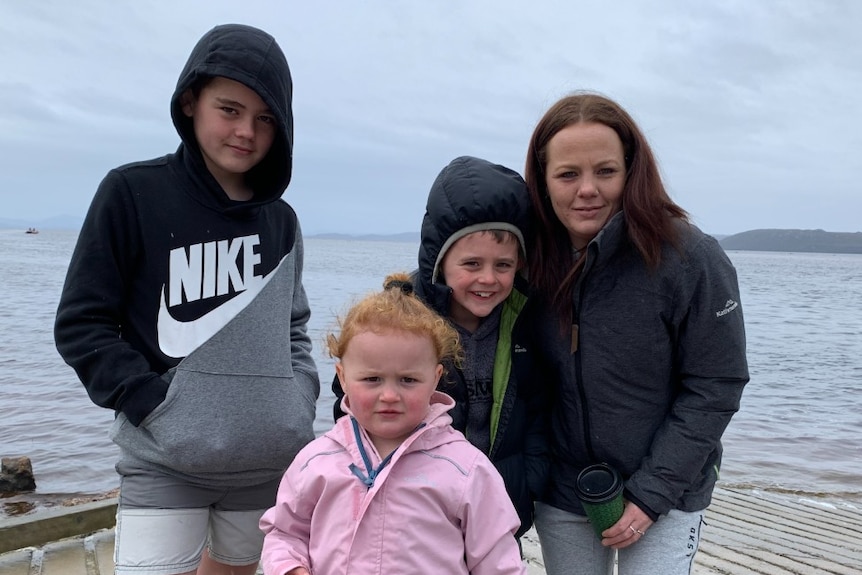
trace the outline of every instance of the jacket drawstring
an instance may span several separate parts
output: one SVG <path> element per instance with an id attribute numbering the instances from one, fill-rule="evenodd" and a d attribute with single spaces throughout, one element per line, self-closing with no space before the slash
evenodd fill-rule
<path id="1" fill-rule="evenodd" d="M 359 478 L 366 487 L 370 489 L 374 484 L 375 479 L 390 461 L 396 450 L 394 450 L 382 460 L 380 464 L 376 469 L 372 467 L 371 463 L 364 446 L 361 436 L 358 424 L 355 418 L 351 416 L 351 421 L 358 448 L 367 472 L 367 475 L 363 473 L 359 467 L 355 464 L 351 463 L 349 467 L 350 471 Z"/>

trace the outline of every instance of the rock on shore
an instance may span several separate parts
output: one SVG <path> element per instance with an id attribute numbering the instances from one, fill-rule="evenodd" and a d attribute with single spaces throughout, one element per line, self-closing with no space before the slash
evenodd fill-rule
<path id="1" fill-rule="evenodd" d="M 12 493 L 28 491 L 34 491 L 36 487 L 31 461 L 27 456 L 20 457 L 3 457 L 0 461 L 0 493 Z"/>

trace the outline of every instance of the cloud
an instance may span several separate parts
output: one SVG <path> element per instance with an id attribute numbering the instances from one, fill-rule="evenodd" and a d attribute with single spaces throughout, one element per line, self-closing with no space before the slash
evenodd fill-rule
<path id="1" fill-rule="evenodd" d="M 68 3 L 57 1 L 6 4 L 0 11 L 0 52 L 15 55 L 0 62 L 0 150 L 6 167 L 0 172 L 3 217 L 37 219 L 65 213 L 82 216 L 101 177 L 113 166 L 173 152 L 178 142 L 167 108 L 180 69 L 198 37 L 217 23 L 240 21 L 264 28 L 277 38 L 288 57 L 295 80 L 295 177 L 285 197 L 296 207 L 306 232 L 393 233 L 418 230 L 428 188 L 439 170 L 456 155 L 478 155 L 522 171 L 527 140 L 541 114 L 560 96 L 574 89 L 594 89 L 615 98 L 629 110 L 650 138 L 673 196 L 710 233 L 730 233 L 757 228 L 820 228 L 835 231 L 858 231 L 862 197 L 857 187 L 862 141 L 862 43 L 856 41 L 862 6 L 854 1 L 768 0 L 761 2 L 619 1 L 611 14 L 604 3 L 541 0 L 527 5 L 513 0 L 421 3 L 398 1 L 291 3 L 261 0 L 115 3 L 99 0 Z"/>

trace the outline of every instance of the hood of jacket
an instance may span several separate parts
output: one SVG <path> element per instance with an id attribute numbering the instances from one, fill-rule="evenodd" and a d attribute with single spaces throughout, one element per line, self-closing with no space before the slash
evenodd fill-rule
<path id="1" fill-rule="evenodd" d="M 442 261 L 447 251 L 458 239 L 476 231 L 491 230 L 506 230 L 515 233 L 520 244 L 520 256 L 525 259 L 526 243 L 529 239 L 530 201 L 526 184 L 518 173 L 508 168 L 475 157 L 463 156 L 451 161 L 438 175 L 431 187 L 422 224 L 416 281 L 418 295 L 439 313 L 447 315 L 451 289 L 443 284 L 440 272 Z"/>
<path id="2" fill-rule="evenodd" d="M 384 466 L 363 430 L 360 437 L 369 461 L 362 460 L 350 416 L 339 418 L 332 429 L 303 448 L 288 469 L 279 488 L 276 504 L 265 513 L 260 521 L 267 538 L 262 559 L 266 573 L 285 573 L 299 566 L 311 567 L 315 573 L 341 574 L 352 573 L 413 573 L 482 574 L 511 575 L 525 573 L 514 537 L 519 522 L 498 472 L 491 462 L 450 425 L 446 411 L 454 401 L 438 391 L 431 397 L 431 407 L 421 425 L 395 450 Z M 370 487 L 353 468 L 364 474 L 371 466 L 376 471 Z"/>
<path id="3" fill-rule="evenodd" d="M 274 38 L 262 30 L 249 26 L 237 24 L 227 24 L 214 27 L 200 39 L 193 49 L 179 77 L 171 102 L 171 117 L 182 141 L 178 154 L 191 168 L 190 172 L 199 187 L 207 189 L 210 193 L 202 201 L 209 206 L 222 211 L 248 210 L 279 199 L 289 184 L 292 172 L 293 125 L 292 106 L 292 80 L 287 60 Z M 278 123 L 278 132 L 268 153 L 263 160 L 245 175 L 254 192 L 254 198 L 248 202 L 234 202 L 230 200 L 207 169 L 194 133 L 193 122 L 182 110 L 181 96 L 203 79 L 219 76 L 239 82 L 256 92 L 271 110 Z"/>
<path id="4" fill-rule="evenodd" d="M 445 392 L 434 391 L 430 399 L 430 407 L 421 424 L 404 442 L 398 449 L 403 453 L 420 449 L 431 449 L 440 445 L 463 439 L 463 435 L 454 431 L 451 427 L 452 419 L 448 412 L 455 407 L 455 400 Z M 355 461 L 362 461 L 355 438 L 354 432 L 351 421 L 353 414 L 346 396 L 341 399 L 341 409 L 348 415 L 338 419 L 333 427 L 324 435 L 342 446 L 351 453 Z M 370 445 L 373 443 L 363 428 L 361 432 L 365 444 Z"/>

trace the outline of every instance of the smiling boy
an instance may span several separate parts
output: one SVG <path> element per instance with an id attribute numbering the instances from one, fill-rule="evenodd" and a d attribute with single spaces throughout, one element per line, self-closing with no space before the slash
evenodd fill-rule
<path id="1" fill-rule="evenodd" d="M 439 268 L 439 279 L 452 290 L 449 317 L 456 325 L 469 334 L 475 333 L 480 326 L 511 293 L 521 258 L 519 257 L 520 241 L 514 232 L 494 229 L 472 232 L 460 238 L 448 249 Z"/>
<path id="2" fill-rule="evenodd" d="M 514 171 L 479 158 L 464 156 L 452 160 L 438 175 L 430 189 L 422 226 L 416 287 L 417 295 L 456 326 L 465 355 L 460 365 L 449 365 L 439 388 L 456 399 L 456 406 L 451 412 L 454 427 L 464 433 L 468 440 L 490 458 L 500 473 L 522 522 L 518 537 L 532 525 L 532 500 L 544 487 L 546 468 L 543 412 L 547 401 L 539 366 L 533 360 L 529 304 L 523 275 L 530 211 L 525 181 Z"/>

